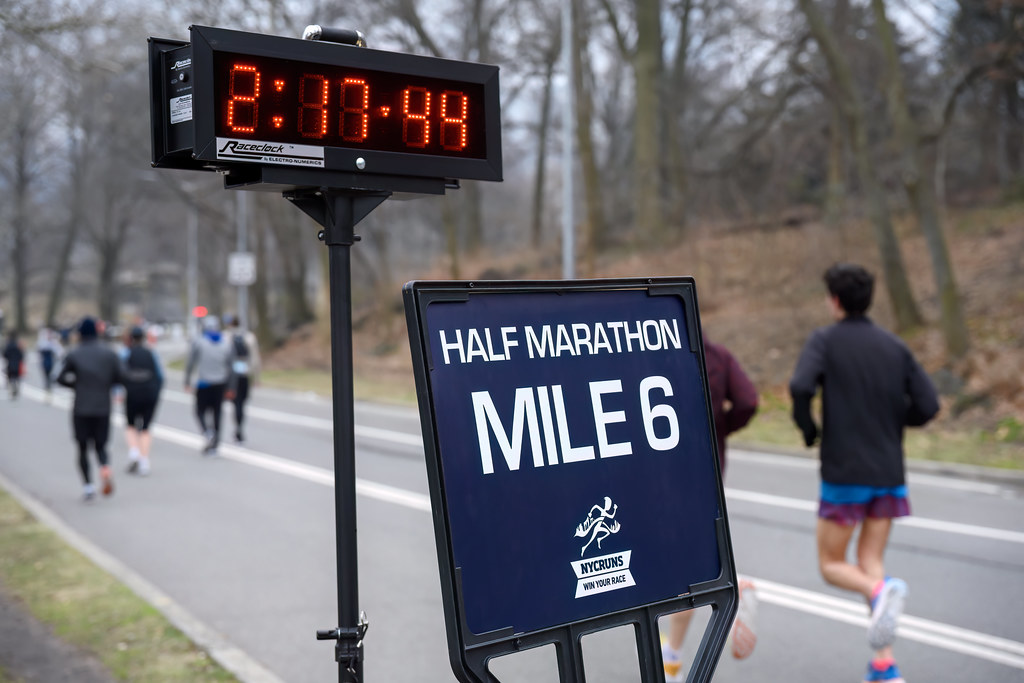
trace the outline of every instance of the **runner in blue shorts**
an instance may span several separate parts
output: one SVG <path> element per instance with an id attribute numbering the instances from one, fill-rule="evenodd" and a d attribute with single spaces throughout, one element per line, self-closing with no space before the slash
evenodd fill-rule
<path id="1" fill-rule="evenodd" d="M 865 676 L 866 683 L 877 681 L 904 682 L 891 651 L 907 588 L 903 580 L 886 576 L 883 558 L 894 518 L 910 515 L 905 478 L 903 435 L 905 427 L 923 425 L 937 414 L 939 405 L 934 386 L 901 339 L 873 323 L 865 314 L 872 300 L 874 279 L 862 266 L 838 263 L 827 270 L 824 278 L 835 323 L 814 331 L 803 348 L 790 383 L 794 419 L 809 448 L 820 439 L 821 491 L 817 530 L 819 570 L 830 585 L 863 594 L 871 612 L 867 640 L 874 653 Z M 810 405 L 821 388 L 821 429 L 814 420 Z M 857 529 L 856 564 L 847 561 L 847 549 Z"/>

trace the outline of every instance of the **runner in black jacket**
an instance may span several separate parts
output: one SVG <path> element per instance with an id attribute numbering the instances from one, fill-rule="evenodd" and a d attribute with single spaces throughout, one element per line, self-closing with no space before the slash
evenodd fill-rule
<path id="1" fill-rule="evenodd" d="M 865 315 L 872 299 L 874 279 L 862 266 L 839 263 L 829 268 L 824 277 L 836 323 L 814 331 L 805 345 L 790 383 L 794 419 L 809 448 L 821 437 L 821 495 L 817 533 L 819 566 L 823 578 L 832 585 L 863 594 L 872 610 L 867 641 L 876 654 L 869 666 L 865 681 L 902 681 L 892 655 L 892 645 L 906 590 L 904 581 L 885 577 L 884 556 L 893 518 L 910 514 L 905 481 L 903 434 L 905 427 L 923 425 L 938 413 L 939 405 L 934 386 L 902 340 L 876 325 Z M 822 390 L 822 425 L 820 431 L 811 414 L 811 403 L 820 386 Z M 848 546 L 856 527 L 860 526 L 856 565 L 846 561 Z"/>

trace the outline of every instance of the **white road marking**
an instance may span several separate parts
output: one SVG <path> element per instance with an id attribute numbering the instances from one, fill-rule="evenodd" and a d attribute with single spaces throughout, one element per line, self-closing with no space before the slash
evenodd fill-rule
<path id="1" fill-rule="evenodd" d="M 896 520 L 897 524 L 908 527 L 1015 543 L 1024 544 L 1024 532 L 912 516 Z M 817 511 L 818 502 L 726 487 L 725 492 L 729 499 L 806 512 Z M 329 431 L 333 429 L 332 420 L 288 413 L 267 409 L 251 407 L 248 412 L 253 417 L 271 421 Z M 357 437 L 381 440 L 406 446 L 422 447 L 421 437 L 391 430 L 357 425 L 355 431 Z M 250 459 L 255 456 L 272 459 L 259 466 L 283 472 L 291 466 L 302 468 L 306 466 L 287 459 L 257 453 L 248 449 L 225 445 L 220 447 L 223 453 L 238 453 L 231 458 L 241 461 L 250 458 L 249 464 L 257 464 Z M 181 443 L 180 439 L 190 439 L 185 445 L 198 448 L 203 444 L 198 435 L 155 424 L 152 429 L 154 435 Z M 46 392 L 26 384 L 23 388 L 26 395 L 37 400 L 45 400 Z M 70 395 L 65 391 L 53 395 L 52 399 L 56 404 L 66 407 L 70 404 Z M 189 399 L 189 395 L 179 392 L 164 392 L 175 396 L 174 401 Z M 123 425 L 123 416 L 116 412 L 113 419 Z M 306 473 L 293 475 L 308 479 L 311 475 Z M 785 458 L 785 456 L 766 455 L 767 458 Z M 170 436 L 173 431 L 178 436 Z"/>
<path id="2" fill-rule="evenodd" d="M 329 419 L 280 411 L 250 405 L 245 408 L 248 417 L 276 423 L 308 428 L 328 432 L 333 432 L 333 420 Z M 354 433 L 356 437 L 370 438 L 376 440 L 394 443 L 404 446 L 417 447 L 422 448 L 423 442 L 420 436 L 397 431 L 360 425 L 356 425 Z M 181 392 L 166 390 L 161 393 L 161 398 L 183 404 L 190 405 L 194 399 L 191 395 Z"/>
<path id="3" fill-rule="evenodd" d="M 899 631 L 900 637 L 947 650 L 1024 670 L 1024 643 L 909 615 L 903 615 Z M 749 576 L 755 583 L 762 602 L 865 628 L 868 621 L 865 604 Z M 220 457 L 326 486 L 334 486 L 334 476 L 330 470 L 228 444 L 219 446 Z M 429 496 L 379 483 L 356 479 L 356 489 L 359 494 L 382 501 L 425 512 L 431 511 Z M 905 522 L 917 521 L 919 527 L 1024 543 L 1024 533 L 938 521 L 911 518 Z M 727 496 L 739 500 L 805 511 L 816 509 L 815 502 L 726 488 Z M 198 450 L 204 443 L 202 436 L 171 427 L 155 425 L 151 429 L 155 437 Z M 26 387 L 26 396 L 39 401 L 45 400 L 45 393 L 34 387 Z M 57 396 L 53 402 L 66 407 L 70 404 L 66 396 Z M 123 416 L 115 415 L 115 421 L 123 425 Z"/>
<path id="4" fill-rule="evenodd" d="M 896 519 L 895 523 L 904 526 L 1002 541 L 1024 544 L 1024 533 L 1015 531 L 912 516 Z M 806 511 L 817 511 L 818 502 L 779 496 L 752 491 L 742 490 L 725 487 L 727 498 L 771 506 Z"/>
<path id="5" fill-rule="evenodd" d="M 1003 638 L 909 615 L 902 615 L 898 632 L 900 639 L 912 640 L 936 647 L 1024 670 L 1024 643 Z M 865 604 L 753 577 L 748 577 L 755 583 L 759 599 L 763 602 L 866 628 L 869 620 Z"/>
<path id="6" fill-rule="evenodd" d="M 1024 670 L 1024 644 L 1014 641 L 921 618 L 904 615 L 899 630 L 899 637 Z M 751 577 L 757 586 L 759 596 L 763 602 L 866 628 L 869 622 L 864 604 L 761 579 Z M 231 445 L 222 445 L 219 450 L 221 457 L 329 486 L 334 484 L 333 474 L 327 469 L 308 465 Z M 426 512 L 432 509 L 427 495 L 357 478 L 356 489 L 360 495 Z M 200 448 L 204 441 L 201 437 L 172 428 L 154 426 L 154 436 L 195 448 Z"/>
<path id="7" fill-rule="evenodd" d="M 998 484 L 974 481 L 914 472 L 909 472 L 907 476 L 910 484 L 1000 496 L 1008 489 Z M 770 453 L 755 452 L 734 448 L 728 448 L 728 460 L 758 465 L 767 465 L 807 470 L 817 470 L 820 462 L 815 458 L 806 458 Z"/>

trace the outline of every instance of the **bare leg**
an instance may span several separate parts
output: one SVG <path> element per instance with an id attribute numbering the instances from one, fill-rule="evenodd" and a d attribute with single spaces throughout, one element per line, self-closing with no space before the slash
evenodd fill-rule
<path id="1" fill-rule="evenodd" d="M 872 588 L 885 578 L 884 565 L 884 555 L 892 525 L 892 520 L 887 518 L 866 518 L 862 524 L 857 549 L 858 565 L 871 582 Z M 875 659 L 887 659 L 892 657 L 892 647 L 888 646 L 875 651 Z M 870 606 L 870 594 L 867 599 Z"/>
<path id="2" fill-rule="evenodd" d="M 872 587 L 885 577 L 884 566 L 884 555 L 893 521 L 887 518 L 868 518 L 863 521 L 857 547 L 857 553 L 858 565 L 862 571 L 871 581 Z"/>
<path id="3" fill-rule="evenodd" d="M 883 555 L 891 526 L 891 520 L 868 518 L 861 525 L 861 532 L 857 546 L 858 564 L 854 565 L 846 561 L 846 552 L 855 527 L 841 525 L 832 521 L 819 518 L 817 532 L 820 573 L 827 582 L 837 587 L 861 593 L 869 607 L 875 585 L 884 578 Z M 892 657 L 892 647 L 888 646 L 875 651 L 875 659 L 887 659 Z"/>
<path id="4" fill-rule="evenodd" d="M 846 561 L 847 549 L 855 528 L 854 526 L 846 526 L 819 517 L 817 527 L 817 536 L 819 567 L 822 577 L 830 584 L 843 589 L 860 593 L 866 600 L 870 600 L 875 581 L 858 565 L 854 565 Z"/>
<path id="5" fill-rule="evenodd" d="M 138 442 L 138 446 L 142 459 L 148 459 L 151 447 L 152 437 L 149 431 L 146 430 L 139 433 Z"/>
<path id="6" fill-rule="evenodd" d="M 124 432 L 126 444 L 131 452 L 140 450 L 139 435 L 138 431 L 134 427 L 126 425 Z"/>
<path id="7" fill-rule="evenodd" d="M 688 610 L 674 613 L 668 616 L 669 628 L 666 644 L 673 650 L 677 651 L 681 649 L 695 610 Z"/>

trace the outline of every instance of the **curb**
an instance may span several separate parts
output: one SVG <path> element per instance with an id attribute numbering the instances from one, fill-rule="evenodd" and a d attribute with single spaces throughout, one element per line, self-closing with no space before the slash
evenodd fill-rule
<path id="1" fill-rule="evenodd" d="M 96 565 L 109 573 L 158 611 L 221 666 L 233 675 L 242 683 L 283 683 L 283 681 L 217 632 L 206 625 L 155 586 L 114 557 L 94 544 L 69 526 L 42 503 L 0 473 L 0 488 L 4 489 L 34 516 L 40 522 L 57 534 L 63 541 L 80 552 Z"/>

